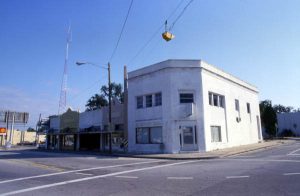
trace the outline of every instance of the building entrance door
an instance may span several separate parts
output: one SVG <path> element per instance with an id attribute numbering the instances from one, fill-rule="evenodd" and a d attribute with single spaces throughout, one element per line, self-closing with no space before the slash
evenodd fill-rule
<path id="1" fill-rule="evenodd" d="M 181 126 L 180 140 L 181 146 L 181 150 L 184 151 L 193 151 L 198 149 L 197 145 L 197 141 L 196 134 L 197 136 L 196 130 L 196 126 Z"/>

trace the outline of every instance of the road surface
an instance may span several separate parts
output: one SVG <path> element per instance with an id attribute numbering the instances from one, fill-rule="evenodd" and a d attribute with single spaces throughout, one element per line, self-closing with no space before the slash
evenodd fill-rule
<path id="1" fill-rule="evenodd" d="M 110 157 L 72 153 L 65 153 L 43 152 L 28 150 L 22 150 L 0 151 L 0 195 L 88 195 L 92 196 L 99 195 L 240 195 L 300 195 L 300 141 L 292 144 L 287 144 L 268 149 L 220 159 L 202 160 L 164 160 Z"/>

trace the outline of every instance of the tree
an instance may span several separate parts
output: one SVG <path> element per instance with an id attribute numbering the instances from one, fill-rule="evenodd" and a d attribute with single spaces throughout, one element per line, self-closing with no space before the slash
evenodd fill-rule
<path id="1" fill-rule="evenodd" d="M 100 94 L 96 94 L 94 95 L 87 101 L 86 108 L 87 111 L 95 110 L 108 105 L 109 90 L 108 86 L 104 85 L 103 85 L 100 90 Z M 123 89 L 121 84 L 111 83 L 112 97 L 112 99 L 116 99 L 122 103 L 124 102 L 124 94 Z"/>
<path id="2" fill-rule="evenodd" d="M 300 112 L 300 108 L 296 108 L 298 109 L 293 109 L 293 112 Z"/>
<path id="3" fill-rule="evenodd" d="M 30 126 L 27 130 L 27 132 L 36 132 L 36 130 L 31 127 Z"/>
<path id="4" fill-rule="evenodd" d="M 276 112 L 277 113 L 288 113 L 292 112 L 294 108 L 290 106 L 285 107 L 285 106 L 278 104 L 279 105 L 274 105 L 273 108 Z"/>
<path id="5" fill-rule="evenodd" d="M 117 84 L 113 82 L 112 84 L 111 82 L 112 98 L 112 99 L 116 99 L 122 103 L 124 102 L 124 94 L 123 89 L 121 84 Z M 104 85 L 101 88 L 101 94 L 105 96 L 105 98 L 107 98 L 108 100 L 109 95 L 109 91 L 108 86 Z"/>
<path id="6" fill-rule="evenodd" d="M 276 134 L 276 130 L 277 118 L 275 109 L 272 106 L 272 104 L 270 100 L 263 100 L 265 101 L 261 101 L 259 105 L 260 109 L 261 117 L 261 122 L 265 129 L 266 133 L 270 135 L 271 136 L 275 136 Z"/>
<path id="7" fill-rule="evenodd" d="M 106 99 L 103 95 L 96 94 L 90 98 L 87 102 L 86 106 L 86 110 L 89 111 L 93 110 L 100 109 L 100 108 L 108 105 L 108 101 Z"/>

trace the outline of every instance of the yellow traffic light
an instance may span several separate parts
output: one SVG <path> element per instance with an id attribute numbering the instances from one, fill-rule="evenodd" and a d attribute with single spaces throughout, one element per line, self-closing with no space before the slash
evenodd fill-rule
<path id="1" fill-rule="evenodd" d="M 162 36 L 164 40 L 169 41 L 175 38 L 175 37 L 176 36 L 171 33 L 167 31 L 166 30 L 163 34 L 162 32 Z"/>

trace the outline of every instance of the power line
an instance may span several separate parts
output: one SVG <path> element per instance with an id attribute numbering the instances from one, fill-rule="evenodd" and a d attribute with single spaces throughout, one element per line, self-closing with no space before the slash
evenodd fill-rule
<path id="1" fill-rule="evenodd" d="M 169 29 L 170 31 L 174 26 L 175 24 L 183 14 L 191 3 L 194 1 L 192 0 L 190 0 L 187 5 L 186 5 L 182 11 L 177 17 L 174 21 Z"/>
<path id="2" fill-rule="evenodd" d="M 78 98 L 78 97 L 82 96 L 84 92 L 86 92 L 91 89 L 95 86 L 99 84 L 97 83 L 102 81 L 103 80 L 98 80 L 96 81 L 91 85 L 88 87 L 84 89 L 83 90 L 72 97 L 71 98 L 70 100 L 69 98 L 70 102 L 71 102 Z"/>
<path id="3" fill-rule="evenodd" d="M 128 65 L 132 63 L 140 54 L 148 45 L 154 38 L 155 37 L 157 33 L 159 33 L 162 28 L 163 28 L 165 24 L 163 23 L 162 25 L 157 28 L 157 29 L 152 35 L 148 41 L 147 39 L 147 42 L 140 48 L 136 54 L 137 55 L 135 55 L 129 60 Z M 168 17 L 167 20 L 169 20 L 175 13 L 184 1 L 185 0 L 181 0 L 174 10 L 171 13 Z"/>
<path id="4" fill-rule="evenodd" d="M 126 17 L 121 30 L 118 40 L 111 56 L 109 60 L 110 61 L 111 61 L 115 54 L 117 49 L 122 35 L 127 21 L 129 15 L 133 2 L 133 0 L 131 0 L 131 1 Z"/>

